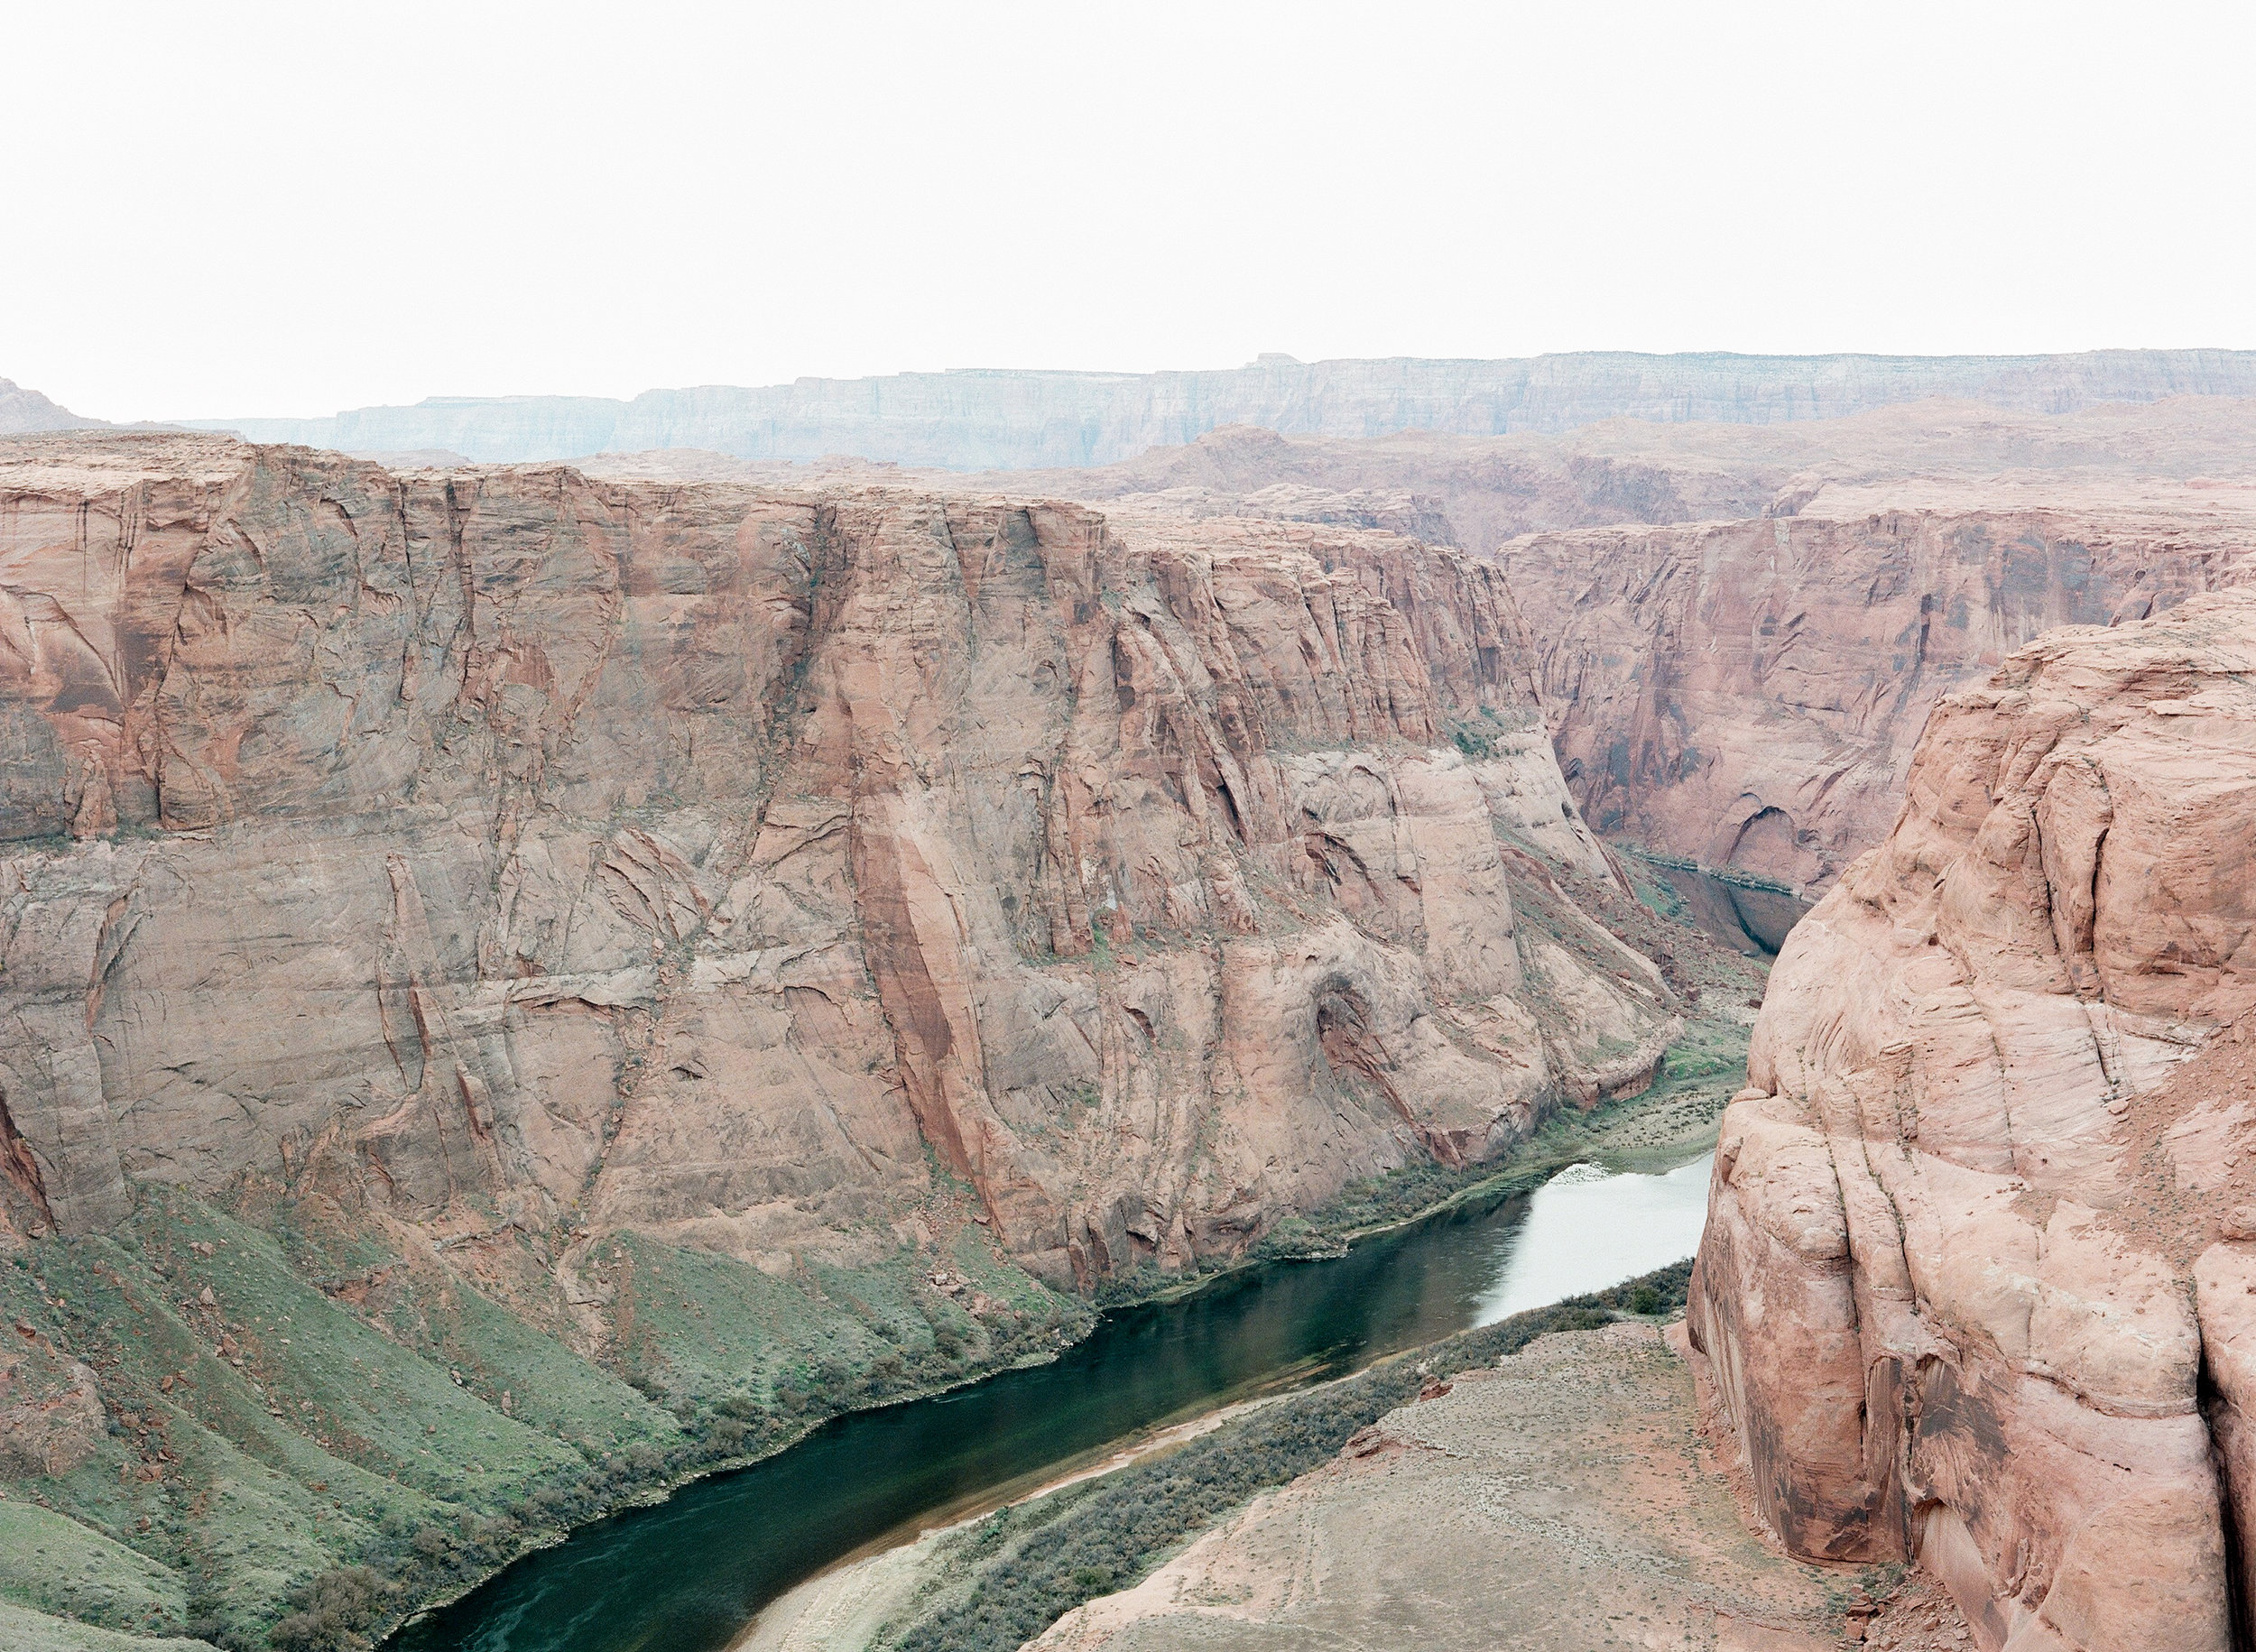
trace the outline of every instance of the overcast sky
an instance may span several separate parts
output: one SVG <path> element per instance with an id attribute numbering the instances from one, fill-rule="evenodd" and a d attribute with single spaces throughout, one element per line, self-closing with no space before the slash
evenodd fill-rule
<path id="1" fill-rule="evenodd" d="M 2256 346 L 2256 7 L 1620 4 L 974 5 L 10 5 L 0 123 L 0 374 L 107 418 L 308 414 L 443 393 L 590 392 L 973 365 L 1139 369 L 1234 365 L 1268 349 L 1302 356 L 1514 355 L 1580 348 L 2024 352 L 2120 346 Z"/>

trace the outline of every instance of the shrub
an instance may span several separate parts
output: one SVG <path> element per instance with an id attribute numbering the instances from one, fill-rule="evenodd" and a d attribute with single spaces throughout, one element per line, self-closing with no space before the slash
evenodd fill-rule
<path id="1" fill-rule="evenodd" d="M 346 1652 L 369 1644 L 360 1631 L 374 1624 L 381 1612 L 383 1588 L 377 1574 L 367 1566 L 338 1566 L 318 1576 L 296 1592 L 292 1602 L 298 1609 L 284 1616 L 269 1633 L 269 1644 L 282 1652 Z"/>

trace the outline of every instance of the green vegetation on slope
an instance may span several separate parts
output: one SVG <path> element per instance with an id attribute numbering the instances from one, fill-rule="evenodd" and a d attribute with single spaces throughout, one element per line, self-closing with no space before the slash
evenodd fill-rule
<path id="1" fill-rule="evenodd" d="M 392 1256 L 359 1234 L 341 1241 L 285 1208 L 254 1227 L 174 1190 L 144 1188 L 134 1217 L 111 1235 L 32 1242 L 0 1261 L 0 1318 L 96 1372 L 106 1426 L 68 1473 L 0 1483 L 0 1602 L 112 1630 L 199 1637 L 227 1649 L 359 1647 L 407 1610 L 461 1588 L 546 1537 L 717 1466 L 781 1447 L 834 1412 L 951 1384 L 1051 1350 L 1085 1329 L 1093 1310 L 1049 1290 L 966 1236 L 951 1253 L 950 1271 L 977 1291 L 935 1287 L 927 1259 L 907 1250 L 866 1269 L 805 1269 L 781 1280 L 726 1259 L 626 1234 L 596 1246 L 593 1263 L 619 1334 L 596 1361 L 519 1317 L 439 1262 Z"/>
<path id="2" fill-rule="evenodd" d="M 170 1637 L 152 1638 L 134 1636 L 42 1613 L 0 1601 L 0 1646 L 11 1652 L 212 1652 L 208 1642 Z"/>
<path id="3" fill-rule="evenodd" d="M 0 1601 L 121 1630 L 183 1621 L 187 1612 L 181 1578 L 158 1563 L 51 1509 L 13 1500 L 0 1503 Z"/>
<path id="4" fill-rule="evenodd" d="M 462 1260 L 402 1253 L 322 1202 L 268 1202 L 234 1214 L 164 1187 L 143 1186 L 134 1217 L 108 1236 L 34 1241 L 0 1258 L 0 1322 L 23 1328 L 28 1371 L 52 1388 L 81 1360 L 97 1374 L 106 1422 L 88 1457 L 60 1477 L 0 1481 L 1 1645 L 106 1647 L 100 1634 L 197 1635 L 226 1649 L 361 1647 L 407 1611 L 458 1591 L 537 1542 L 695 1474 L 783 1448 L 830 1414 L 955 1384 L 1052 1352 L 1093 1324 L 1093 1304 L 1052 1291 L 1001 1257 L 977 1228 L 963 1227 L 943 1250 L 948 1282 L 934 1283 L 932 1257 L 904 1248 L 865 1268 L 803 1267 L 780 1278 L 727 1259 L 628 1233 L 593 1236 L 577 1267 L 604 1304 L 599 1343 L 522 1282 L 549 1280 L 547 1241 L 504 1231 L 501 1253 Z M 1354 1236 L 1459 1201 L 1509 1197 L 1576 1159 L 1697 1151 L 1744 1068 L 1746 1004 L 1761 972 L 1621 896 L 1576 885 L 1574 900 L 1661 965 L 1694 1016 L 1648 1094 L 1561 1112 L 1505 1159 L 1459 1171 L 1424 1162 L 1351 1187 L 1308 1217 L 1282 1223 L 1244 1260 L 1332 1253 Z M 1197 1287 L 1149 1269 L 1103 1284 L 1106 1304 Z M 1094 1593 L 1147 1551 L 1133 1546 L 1070 1568 Z M 1298 1461 L 1331 1426 L 1261 1445 L 1261 1460 Z M 1521 908 L 1537 929 L 1557 914 L 1532 893 Z M 1240 1482 L 1224 1476 L 1197 1494 L 1220 1496 Z"/>

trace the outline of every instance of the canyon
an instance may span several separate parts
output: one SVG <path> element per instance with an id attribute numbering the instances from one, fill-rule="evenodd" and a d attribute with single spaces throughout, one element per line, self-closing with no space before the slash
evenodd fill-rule
<path id="1" fill-rule="evenodd" d="M 925 1172 L 915 1142 L 969 1184 L 1005 1249 L 1057 1280 L 1223 1251 L 1413 1149 L 1463 1164 L 1524 1133 L 1544 1105 L 1643 1084 L 1677 1024 L 1660 974 L 1559 895 L 1553 875 L 1612 882 L 1542 739 L 1522 626 L 1495 571 L 1386 536 L 1240 521 L 1196 533 L 1063 507 L 867 492 L 794 498 L 607 489 L 559 471 L 408 482 L 354 461 L 174 439 L 64 477 L 27 450 L 8 504 L 12 835 L 74 840 L 14 862 L 8 1009 L 38 1057 L 7 1078 L 9 1112 L 37 1170 L 33 1219 L 73 1233 L 109 1225 L 148 1176 L 209 1195 L 284 1167 L 294 1197 L 325 1186 L 479 1242 L 571 1209 L 704 1238 L 748 1263 L 845 1233 Z M 1554 937 L 1514 916 L 1513 876 L 1539 886 Z M 1077 1108 L 1117 1150 L 1053 1139 Z M 1479 757 L 1449 743 L 1457 726 L 1482 730 Z"/>
<path id="2" fill-rule="evenodd" d="M 1747 987 L 1709 944 L 1779 955 L 1719 1140 L 1708 1227 L 1682 1323 L 1577 1330 L 1384 1418 L 1373 1447 L 1291 1485 L 1053 1634 L 1077 1647 L 1396 1623 L 1400 1568 L 1338 1569 L 1356 1531 L 1415 1529 L 1469 1483 L 1543 1479 L 1547 1515 L 1493 1506 L 1450 1527 L 1449 1594 L 1501 1544 L 1524 1575 L 1496 1634 L 1563 1588 L 1541 1537 L 1648 1557 L 1604 1573 L 1614 1624 L 1662 1616 L 1687 1644 L 1831 1646 L 1845 1628 L 1827 1578 L 1921 1567 L 1903 1601 L 1988 1647 L 2235 1647 L 2252 1493 L 2246 1314 L 2246 967 L 2256 405 L 2208 395 L 2240 358 L 2131 354 L 1935 371 L 1707 363 L 1698 394 L 1623 357 L 1565 376 L 1396 375 L 1431 427 L 1369 437 L 1373 377 L 1260 365 L 1307 406 L 1103 464 L 1147 425 L 1068 456 L 1079 468 L 977 473 L 671 447 L 506 467 L 461 460 L 467 426 L 386 429 L 387 460 L 183 431 L 65 430 L 0 440 L 0 1511 L 104 1583 L 12 1547 L 0 1603 L 107 1634 L 342 1646 L 559 1527 L 795 1439 L 821 1417 L 1046 1357 L 1109 1302 L 1338 1240 L 1381 1188 L 1465 1188 L 1565 1113 L 1623 1115 L 1690 1049 L 1743 1038 Z M 1637 1432 L 1686 1502 L 1631 1518 L 1572 1440 Z M 973 457 L 1025 464 L 1019 435 Z M 1721 1566 L 1704 1590 L 1651 1580 Z"/>
<path id="3" fill-rule="evenodd" d="M 27 437 L 0 451 L 1 1112 L 0 1278 L 30 1352 L 7 1371 L 11 1448 L 78 1522 L 175 1568 L 150 1623 L 240 1641 L 283 1610 L 282 1591 L 410 1534 L 443 1566 L 665 1475 L 782 1442 L 829 1408 L 990 1370 L 1076 1334 L 1097 1285 L 1225 1264 L 1355 1186 L 1412 1165 L 1467 1171 L 1521 1141 L 1551 1111 L 1642 1089 L 1684 1023 L 1664 968 L 1618 937 L 1629 884 L 1576 811 L 1546 737 L 1526 629 L 1496 568 L 1383 531 L 1253 520 L 1201 521 L 916 487 L 606 484 L 565 469 L 395 473 L 340 456 L 186 435 Z"/>
<path id="4" fill-rule="evenodd" d="M 2256 530 L 2256 403 L 2188 397 L 2042 417 L 1963 401 L 1928 401 L 1826 421 L 1749 427 L 1618 420 L 1558 437 L 1474 438 L 1419 432 L 1361 443 L 1230 429 L 1120 466 L 1055 475 L 1052 485 L 1080 497 L 1190 514 L 1252 512 L 1392 528 L 1496 560 L 1537 627 L 1538 671 L 1559 759 L 1583 811 L 1595 827 L 1772 885 L 1816 893 L 1889 829 L 1919 731 L 1936 701 L 2053 626 L 2132 619 L 2244 579 Z"/>
<path id="5" fill-rule="evenodd" d="M 1068 1613 L 1040 1644 L 1081 1649 L 1417 1637 L 1445 1644 L 1598 1645 L 1634 1620 L 1629 1643 L 1808 1652 L 1855 1644 L 2026 1652 L 2232 1651 L 2248 1644 L 2256 1328 L 2256 1041 L 2246 1037 L 2256 833 L 2256 594 L 2223 593 L 2145 620 L 2054 631 L 1937 706 L 1916 752 L 1900 818 L 1794 929 L 1771 974 L 1743 1090 L 1724 1113 L 1687 1314 L 1661 1336 L 1625 1315 L 1603 1330 L 1545 1335 L 1495 1361 L 1465 1361 L 1349 1441 L 1338 1458 L 1245 1505 L 1136 1583 Z M 1733 1554 L 1728 1540 L 1752 1529 L 1771 1543 Z"/>

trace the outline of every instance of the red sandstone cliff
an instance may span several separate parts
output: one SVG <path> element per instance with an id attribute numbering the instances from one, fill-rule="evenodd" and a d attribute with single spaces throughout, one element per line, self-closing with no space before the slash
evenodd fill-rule
<path id="1" fill-rule="evenodd" d="M 1537 643 L 1561 763 L 1593 823 L 1697 859 L 1799 885 L 1823 885 L 1888 829 L 1919 733 L 1935 702 L 2051 627 L 2135 619 L 2243 576 L 2256 545 L 2256 521 L 2204 512 L 2199 496 L 2143 509 L 2116 498 L 2078 501 L 2066 489 L 2024 504 L 1983 490 L 1932 489 L 1933 498 L 1898 507 L 1863 492 L 1840 489 L 1798 516 L 1658 528 L 1603 529 L 1528 536 L 1500 553 L 1514 591 L 1555 618 Z"/>
<path id="2" fill-rule="evenodd" d="M 578 1278 L 590 1232 L 627 1226 L 772 1268 L 916 1242 L 896 1219 L 941 1170 L 966 1178 L 1008 1249 L 1056 1278 L 1234 1251 L 1355 1179 L 1426 1155 L 1462 1164 L 1513 1141 L 1555 1101 L 1642 1084 L 1676 1024 L 1653 966 L 1555 900 L 1547 931 L 1514 912 L 1514 881 L 1607 874 L 1543 738 L 1526 632 L 1496 569 L 1383 533 L 1255 522 L 1108 519 L 1086 507 L 844 485 L 810 492 L 591 482 L 569 469 L 397 474 L 332 455 L 191 438 L 53 438 L 0 449 L 0 831 L 15 847 L 0 863 L 0 1091 L 17 1221 L 82 1232 L 116 1222 L 140 1180 L 236 1201 L 310 1197 L 522 1261 L 511 1233 L 556 1237 L 546 1283 L 595 1329 L 601 1305 Z M 1451 741 L 1464 726 L 1493 755 L 1470 761 Z"/>
<path id="3" fill-rule="evenodd" d="M 1748 1453 L 1763 1512 L 1798 1554 L 1864 1562 L 1913 1555 L 1948 1583 L 1986 1648 L 2227 1648 L 2245 1586 L 2256 1479 L 2249 1424 L 2256 1328 L 2256 1048 L 2241 1044 L 2256 984 L 2256 597 L 2213 596 L 2115 630 L 2064 629 L 2014 654 L 1988 683 L 1940 702 L 1912 759 L 1900 818 L 1798 928 L 1778 962 L 1754 1038 L 1750 1084 L 1724 1117 L 1691 1316 Z"/>

